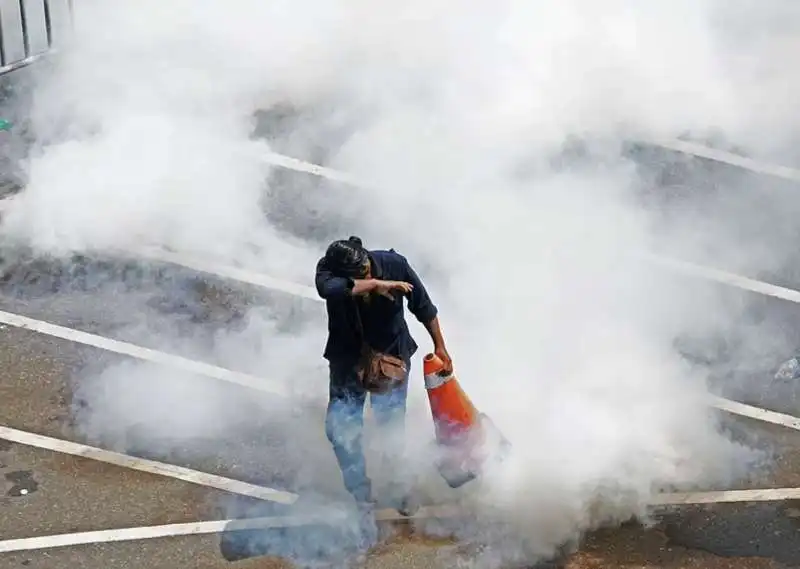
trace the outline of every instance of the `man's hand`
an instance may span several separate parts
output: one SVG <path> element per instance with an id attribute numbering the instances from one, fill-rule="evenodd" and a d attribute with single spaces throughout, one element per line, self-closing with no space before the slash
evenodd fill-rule
<path id="1" fill-rule="evenodd" d="M 413 286 L 409 283 L 401 281 L 388 281 L 378 280 L 376 282 L 373 291 L 380 295 L 393 300 L 392 291 L 399 291 L 404 295 L 408 294 L 413 290 Z"/>
<path id="2" fill-rule="evenodd" d="M 453 364 L 449 354 L 444 346 L 436 347 L 435 346 L 434 353 L 443 363 L 444 365 L 444 371 L 449 374 L 453 372 Z"/>
<path id="3" fill-rule="evenodd" d="M 453 369 L 452 361 L 446 347 L 442 332 L 440 326 L 438 316 L 436 316 L 428 322 L 424 324 L 430 335 L 433 342 L 434 350 L 434 354 L 444 363 L 444 371 L 448 374 L 452 373 Z"/>

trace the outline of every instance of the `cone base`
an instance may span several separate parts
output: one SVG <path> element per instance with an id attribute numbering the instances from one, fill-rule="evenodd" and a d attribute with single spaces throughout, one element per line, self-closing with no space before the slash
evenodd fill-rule
<path id="1" fill-rule="evenodd" d="M 512 446 L 510 442 L 499 430 L 490 418 L 485 413 L 480 413 L 479 420 L 484 438 L 484 445 L 493 447 L 494 451 L 490 453 L 492 458 L 498 462 L 502 462 L 509 455 Z"/>
<path id="2" fill-rule="evenodd" d="M 474 480 L 478 477 L 478 474 L 474 472 L 460 470 L 449 465 L 441 464 L 438 468 L 439 473 L 448 485 L 450 488 L 457 489 Z"/>
<path id="3" fill-rule="evenodd" d="M 486 414 L 479 413 L 477 427 L 469 433 L 469 437 L 462 439 L 454 444 L 440 444 L 439 449 L 443 454 L 437 464 L 437 471 L 451 488 L 458 488 L 481 476 L 487 463 L 502 463 L 509 454 L 511 449 L 511 443 L 503 435 Z"/>

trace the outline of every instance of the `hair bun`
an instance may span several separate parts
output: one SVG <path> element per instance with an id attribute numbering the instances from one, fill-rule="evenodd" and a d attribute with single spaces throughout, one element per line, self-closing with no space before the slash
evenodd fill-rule
<path id="1" fill-rule="evenodd" d="M 349 236 L 348 241 L 358 246 L 359 247 L 363 247 L 362 239 L 356 236 Z"/>

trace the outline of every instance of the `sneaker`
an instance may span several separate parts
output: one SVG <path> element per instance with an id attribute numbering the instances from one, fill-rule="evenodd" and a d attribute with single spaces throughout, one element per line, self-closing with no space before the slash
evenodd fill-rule
<path id="1" fill-rule="evenodd" d="M 401 515 L 409 517 L 414 515 L 419 510 L 420 505 L 414 494 L 401 485 L 397 484 L 393 484 L 389 489 L 388 496 L 388 500 L 385 505 L 398 511 Z"/>
<path id="2" fill-rule="evenodd" d="M 395 507 L 400 514 L 407 517 L 412 517 L 419 511 L 420 507 L 419 501 L 411 494 L 408 494 L 401 497 L 396 503 Z"/>

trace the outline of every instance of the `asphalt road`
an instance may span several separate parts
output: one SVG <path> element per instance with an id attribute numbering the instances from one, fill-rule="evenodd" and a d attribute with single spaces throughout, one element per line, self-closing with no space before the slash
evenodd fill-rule
<path id="1" fill-rule="evenodd" d="M 1 540 L 63 533 L 227 518 L 235 501 L 230 495 L 192 484 L 0 441 Z M 689 506 L 659 513 L 651 527 L 633 525 L 605 529 L 586 537 L 579 550 L 541 567 L 588 568 L 647 568 L 800 567 L 799 506 L 784 504 Z M 6 326 L 0 330 L 0 420 L 6 426 L 83 443 L 87 435 L 74 421 L 83 403 L 74 378 L 117 364 L 122 358 L 95 349 Z M 212 293 L 205 287 L 188 300 L 185 292 L 196 285 L 175 279 L 159 284 L 165 295 L 155 304 L 151 296 L 126 296 L 126 310 L 117 310 L 122 296 L 107 290 L 90 298 L 79 292 L 56 296 L 29 286 L 2 290 L 0 308 L 93 332 L 141 342 L 147 338 L 130 336 L 129 318 L 145 316 L 151 326 L 159 327 L 158 320 L 174 318 L 176 306 L 193 315 L 186 325 L 205 329 L 211 342 L 215 327 L 235 325 L 236 311 L 230 306 L 249 302 L 238 292 Z M 301 492 L 304 478 L 295 476 L 309 447 L 329 452 L 320 428 L 317 438 L 291 448 L 275 440 L 258 437 L 269 425 L 269 405 L 244 388 L 229 388 L 228 406 L 249 417 L 247 429 L 237 430 L 235 439 L 184 441 L 183 446 L 165 444 L 159 458 L 210 472 L 271 485 L 281 483 L 280 463 L 298 486 L 289 489 Z M 227 562 L 221 554 L 219 534 L 51 549 L 0 555 L 0 567 L 112 569 L 253 568 L 270 569 L 287 565 L 266 556 Z M 395 537 L 368 557 L 367 567 L 396 568 L 467 566 L 474 552 L 463 544 L 411 534 L 408 529 L 398 525 Z M 771 447 L 777 456 L 773 471 L 753 479 L 752 486 L 800 486 L 800 434 L 737 419 L 733 424 L 736 432 Z M 330 499 L 342 494 L 334 482 L 321 493 Z M 125 439 L 126 451 L 136 451 L 137 436 Z M 331 455 L 330 480 L 338 480 Z M 170 302 L 170 296 L 181 296 L 183 302 Z M 761 402 L 778 408 L 782 401 Z M 776 318 L 784 308 L 775 305 Z M 98 443 L 120 444 L 118 439 Z M 190 350 L 183 355 L 198 356 Z"/>

